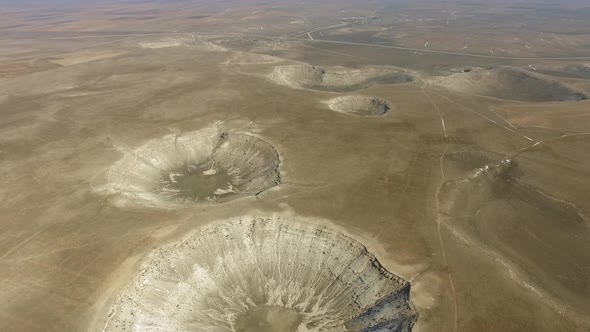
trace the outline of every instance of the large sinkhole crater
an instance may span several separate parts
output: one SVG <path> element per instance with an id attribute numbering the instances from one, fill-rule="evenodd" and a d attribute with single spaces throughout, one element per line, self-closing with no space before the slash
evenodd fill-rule
<path id="1" fill-rule="evenodd" d="M 248 134 L 223 132 L 213 127 L 180 135 L 171 135 L 152 140 L 132 151 L 126 151 L 124 157 L 112 166 L 108 174 L 109 189 L 126 196 L 142 205 L 161 207 L 181 207 L 196 203 L 222 202 L 244 195 L 255 195 L 280 183 L 279 164 L 279 155 L 272 145 L 261 139 Z"/>
<path id="2" fill-rule="evenodd" d="M 410 284 L 387 271 L 363 245 L 342 234 L 314 224 L 289 219 L 246 217 L 215 224 L 190 235 L 177 243 L 154 251 L 146 260 L 137 274 L 112 306 L 105 330 L 179 331 L 235 332 L 258 331 L 305 332 L 372 331 L 411 331 L 416 317 L 409 300 Z"/>
<path id="3" fill-rule="evenodd" d="M 357 95 L 348 95 L 331 99 L 326 102 L 330 109 L 337 112 L 359 116 L 383 116 L 388 114 L 392 108 L 391 104 L 387 101 L 373 97 Z"/>
<path id="4" fill-rule="evenodd" d="M 371 66 L 358 69 L 352 69 L 340 67 L 323 67 L 303 65 L 288 65 L 284 66 L 277 66 L 270 75 L 270 78 L 277 83 L 295 88 L 337 92 L 349 92 L 367 88 L 374 84 L 396 84 L 414 82 L 414 77 L 408 73 L 392 67 L 382 66 Z"/>

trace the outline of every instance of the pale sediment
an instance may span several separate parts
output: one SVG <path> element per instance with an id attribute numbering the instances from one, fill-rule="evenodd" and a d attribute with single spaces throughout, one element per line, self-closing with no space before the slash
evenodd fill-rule
<path id="1" fill-rule="evenodd" d="M 409 304 L 409 283 L 387 271 L 363 245 L 344 235 L 313 224 L 278 218 L 259 218 L 247 217 L 213 225 L 188 236 L 174 245 L 156 250 L 149 257 L 113 306 L 106 324 L 105 331 L 206 331 L 211 332 L 234 331 L 276 331 L 281 328 L 287 331 L 410 331 L 417 317 Z"/>

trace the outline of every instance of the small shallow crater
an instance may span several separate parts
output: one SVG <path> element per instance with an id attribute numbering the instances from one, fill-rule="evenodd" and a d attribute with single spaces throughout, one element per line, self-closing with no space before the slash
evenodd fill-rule
<path id="1" fill-rule="evenodd" d="M 279 155 L 272 145 L 263 140 L 248 134 L 220 132 L 216 129 L 206 129 L 179 135 L 170 135 L 150 141 L 135 150 L 126 152 L 124 157 L 113 165 L 108 174 L 108 191 L 120 194 L 141 205 L 168 208 L 188 206 L 195 203 L 214 202 L 223 202 L 240 196 L 257 194 L 280 183 L 279 164 Z"/>
<path id="2" fill-rule="evenodd" d="M 475 71 L 484 70 L 487 68 L 480 67 L 470 66 L 446 66 L 442 65 L 444 66 L 434 66 L 432 74 L 435 76 L 448 76 L 453 74 L 462 73 L 467 73 Z M 492 68 L 488 68 L 487 69 L 491 69 Z"/>
<path id="3" fill-rule="evenodd" d="M 344 92 L 354 91 L 367 88 L 374 84 L 396 84 L 414 82 L 414 77 L 408 73 L 391 67 L 379 66 L 366 67 L 361 69 L 351 69 L 340 67 L 324 67 L 301 65 L 277 66 L 269 78 L 277 83 L 299 89 L 307 89 L 323 91 Z"/>
<path id="4" fill-rule="evenodd" d="M 409 283 L 387 271 L 363 245 L 344 235 L 306 221 L 294 219 L 245 217 L 218 223 L 191 234 L 175 244 L 155 250 L 145 261 L 139 271 L 112 306 L 103 331 L 131 331 L 148 330 L 159 331 L 262 332 L 267 331 L 300 332 L 389 331 L 410 332 L 417 317 L 409 300 L 410 288 Z"/>
<path id="5" fill-rule="evenodd" d="M 389 102 L 378 98 L 358 95 L 351 95 L 347 96 L 337 97 L 326 101 L 331 110 L 338 112 L 359 116 L 383 116 L 389 113 L 392 108 Z"/>

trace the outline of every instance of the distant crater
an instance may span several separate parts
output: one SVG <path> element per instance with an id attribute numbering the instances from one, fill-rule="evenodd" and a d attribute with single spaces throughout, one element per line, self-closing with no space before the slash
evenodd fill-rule
<path id="1" fill-rule="evenodd" d="M 392 107 L 388 101 L 383 100 L 373 97 L 358 95 L 349 95 L 338 97 L 326 101 L 331 110 L 342 113 L 359 116 L 383 116 L 388 114 L 392 108 Z"/>
<path id="2" fill-rule="evenodd" d="M 446 76 L 438 76 L 429 80 L 429 83 L 435 85 L 443 87 L 453 91 L 470 94 L 486 96 L 500 99 L 530 102 L 575 101 L 585 100 L 587 97 L 584 93 L 554 79 L 524 70 L 511 67 L 502 67 L 494 69 L 488 69 L 464 67 L 460 72 L 456 72 Z"/>
<path id="3" fill-rule="evenodd" d="M 387 331 L 410 332 L 417 318 L 410 302 L 410 283 L 387 271 L 363 245 L 349 237 L 321 226 L 294 219 L 245 217 L 215 224 L 190 235 L 176 244 L 155 250 L 147 259 L 131 282 L 123 291 L 112 307 L 103 331 L 142 331 L 148 328 L 155 331 L 264 332 L 302 332 Z"/>
<path id="4" fill-rule="evenodd" d="M 374 84 L 397 84 L 413 82 L 415 78 L 408 73 L 391 67 L 380 66 L 367 67 L 360 69 L 349 69 L 341 67 L 323 67 L 302 65 L 277 66 L 270 75 L 270 78 L 277 83 L 299 89 L 306 89 L 323 91 L 342 92 L 349 92 L 367 88 Z"/>

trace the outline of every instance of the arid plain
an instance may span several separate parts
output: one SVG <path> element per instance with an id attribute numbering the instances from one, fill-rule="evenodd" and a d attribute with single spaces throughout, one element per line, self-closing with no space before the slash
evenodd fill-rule
<path id="1" fill-rule="evenodd" d="M 538 2 L 452 2 L 324 1 L 311 3 L 238 1 L 60 3 L 27 7 L 0 0 L 0 331 L 118 331 L 122 330 L 279 331 L 589 331 L 590 327 L 590 101 L 590 8 L 582 2 L 557 5 Z"/>

